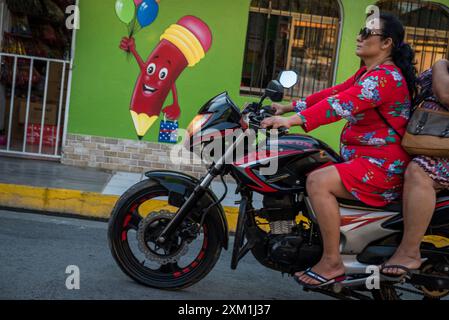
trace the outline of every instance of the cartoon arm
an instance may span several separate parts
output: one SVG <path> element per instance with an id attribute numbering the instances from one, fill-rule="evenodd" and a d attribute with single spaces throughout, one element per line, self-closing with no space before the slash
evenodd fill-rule
<path id="1" fill-rule="evenodd" d="M 164 112 L 167 117 L 167 118 L 171 120 L 175 120 L 179 119 L 181 112 L 180 107 L 178 102 L 178 98 L 176 84 L 174 83 L 171 88 L 173 97 L 173 104 L 163 109 L 163 114 Z"/>
<path id="2" fill-rule="evenodd" d="M 120 48 L 126 52 L 131 52 L 134 56 L 141 70 L 145 68 L 145 64 L 143 60 L 138 53 L 136 49 L 136 46 L 134 38 L 129 38 L 125 37 L 121 39 Z"/>

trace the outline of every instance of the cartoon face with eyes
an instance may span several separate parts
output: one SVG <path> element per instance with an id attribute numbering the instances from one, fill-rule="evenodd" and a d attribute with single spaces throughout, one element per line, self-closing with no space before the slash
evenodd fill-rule
<path id="1" fill-rule="evenodd" d="M 178 100 L 177 91 L 175 82 L 183 71 L 188 67 L 192 67 L 205 57 L 212 44 L 212 35 L 211 31 L 205 22 L 194 16 L 183 16 L 177 23 L 170 26 L 160 38 L 160 42 L 145 62 L 136 51 L 135 39 L 123 37 L 120 46 L 122 50 L 133 54 L 140 68 L 140 72 L 131 101 L 131 115 L 139 138 L 143 137 L 148 130 L 160 116 L 161 112 L 170 120 L 175 120 L 179 119 L 181 112 Z M 162 108 L 171 90 L 173 98 L 173 103 L 166 107 Z"/>
<path id="2" fill-rule="evenodd" d="M 141 71 L 135 87 L 131 102 L 131 113 L 133 120 L 138 132 L 139 137 L 143 136 L 151 125 L 156 121 L 162 111 L 167 119 L 174 120 L 179 119 L 181 111 L 179 106 L 176 85 L 176 81 L 180 75 L 188 65 L 187 60 L 179 49 L 171 43 L 163 39 L 149 57 L 145 63 L 135 50 L 135 45 L 131 39 L 123 39 L 121 47 L 125 50 L 127 49 L 133 53 L 140 67 Z M 169 94 L 172 90 L 173 103 L 166 107 L 162 108 Z"/>
<path id="3" fill-rule="evenodd" d="M 146 69 L 146 74 L 144 78 L 143 90 L 144 94 L 150 96 L 158 91 L 158 88 L 163 87 L 164 81 L 168 78 L 169 72 L 168 67 L 160 65 L 159 69 L 155 62 L 151 62 Z M 170 65 L 172 63 L 169 61 L 166 62 Z"/>

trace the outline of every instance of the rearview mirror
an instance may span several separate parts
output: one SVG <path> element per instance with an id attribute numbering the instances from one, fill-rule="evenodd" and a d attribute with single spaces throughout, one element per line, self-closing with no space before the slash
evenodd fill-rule
<path id="1" fill-rule="evenodd" d="M 290 89 L 295 86 L 298 82 L 298 76 L 296 72 L 294 71 L 284 71 L 280 74 L 279 79 L 279 81 L 284 88 L 286 89 Z"/>
<path id="2" fill-rule="evenodd" d="M 276 80 L 272 80 L 268 85 L 265 91 L 265 96 L 269 98 L 270 98 L 271 101 L 275 102 L 279 102 L 283 100 L 284 92 L 284 88 L 280 82 Z"/>

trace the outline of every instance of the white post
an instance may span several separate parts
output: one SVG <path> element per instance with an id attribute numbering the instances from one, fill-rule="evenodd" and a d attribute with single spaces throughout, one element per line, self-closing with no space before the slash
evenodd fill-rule
<path id="1" fill-rule="evenodd" d="M 13 77 L 12 82 L 11 99 L 10 104 L 9 123 L 8 130 L 7 147 L 7 151 L 9 151 L 10 150 L 11 142 L 12 120 L 14 111 L 15 93 L 16 83 L 17 63 L 17 57 L 14 57 Z"/>
<path id="2" fill-rule="evenodd" d="M 61 84 L 60 94 L 59 103 L 58 117 L 56 135 L 55 155 L 58 155 L 59 143 L 60 139 L 59 139 L 61 123 L 62 111 L 64 93 L 65 85 L 64 87 L 65 81 L 66 67 L 66 63 L 63 63 L 62 73 Z"/>
<path id="3" fill-rule="evenodd" d="M 42 154 L 43 137 L 44 133 L 45 118 L 46 112 L 47 99 L 48 87 L 48 81 L 49 75 L 50 63 L 51 62 L 47 61 L 46 70 L 46 75 L 44 92 L 43 103 L 42 115 L 41 122 L 40 134 L 39 149 L 39 154 Z"/>
<path id="4" fill-rule="evenodd" d="M 34 64 L 34 59 L 31 59 L 30 65 L 28 89 L 27 102 L 25 118 L 24 130 L 23 147 L 21 151 L 26 152 L 27 133 L 29 117 L 30 105 L 31 99 L 32 83 Z"/>
<path id="5" fill-rule="evenodd" d="M 64 126 L 62 142 L 61 144 L 63 149 L 64 145 L 65 147 L 67 136 L 68 122 L 69 118 L 70 106 L 71 91 L 72 81 L 72 77 L 73 63 L 75 54 L 76 38 L 76 34 L 77 29 L 75 27 L 73 30 L 72 36 L 71 53 L 68 78 L 67 91 L 66 99 L 65 112 Z M 76 0 L 76 5 L 79 9 L 79 0 Z"/>

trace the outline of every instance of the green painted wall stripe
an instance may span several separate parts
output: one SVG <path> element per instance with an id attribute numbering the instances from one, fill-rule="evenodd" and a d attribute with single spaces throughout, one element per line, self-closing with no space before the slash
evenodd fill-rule
<path id="1" fill-rule="evenodd" d="M 131 139 L 136 138 L 129 111 L 129 102 L 139 71 L 134 59 L 118 49 L 120 39 L 127 34 L 127 29 L 116 17 L 114 11 L 115 0 L 80 0 L 81 20 L 81 29 L 77 31 L 71 102 L 68 129 L 68 133 L 93 135 Z M 195 67 L 187 70 L 182 74 L 177 83 L 182 111 L 180 126 L 185 128 L 201 106 L 212 97 L 227 90 L 239 106 L 255 98 L 240 96 L 239 90 L 242 70 L 250 0 L 234 0 L 218 1 L 202 0 L 171 0 L 161 2 L 160 14 L 155 23 L 140 32 L 136 37 L 137 46 L 141 56 L 145 59 L 159 41 L 159 37 L 168 26 L 187 14 L 196 15 L 208 23 L 214 34 L 214 43 L 206 58 Z M 365 8 L 376 1 L 364 0 L 340 0 L 343 8 L 342 34 L 337 71 L 337 83 L 344 81 L 358 69 L 361 61 L 354 55 L 356 34 L 365 21 Z M 340 122 L 314 130 L 313 135 L 338 149 L 340 131 L 344 123 Z M 159 125 L 156 121 L 145 140 L 157 141 Z M 449 7 L 449 0 L 436 1 Z M 171 96 L 165 104 L 171 104 Z"/>

